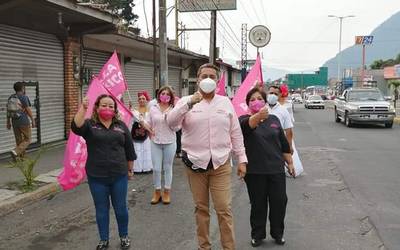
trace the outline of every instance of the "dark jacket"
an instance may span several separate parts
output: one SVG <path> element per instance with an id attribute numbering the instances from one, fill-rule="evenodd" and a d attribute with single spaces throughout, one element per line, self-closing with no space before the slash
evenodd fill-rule
<path id="1" fill-rule="evenodd" d="M 130 132 L 126 125 L 121 121 L 114 121 L 108 130 L 102 123 L 87 118 L 81 128 L 77 127 L 74 121 L 72 121 L 71 128 L 74 133 L 81 136 L 86 140 L 88 156 L 86 164 L 86 174 L 93 177 L 111 177 L 120 175 L 124 175 L 128 173 L 128 161 L 133 161 L 136 159 L 136 155 L 133 144 Z"/>
<path id="2" fill-rule="evenodd" d="M 252 129 L 249 125 L 249 121 L 250 115 L 242 115 L 239 119 L 243 134 L 246 153 L 248 159 L 247 172 L 249 174 L 273 174 L 284 173 L 284 160 L 283 153 L 290 153 L 290 147 L 280 123 L 279 119 L 275 116 L 270 114 L 267 119 L 260 123 L 256 128 Z"/>

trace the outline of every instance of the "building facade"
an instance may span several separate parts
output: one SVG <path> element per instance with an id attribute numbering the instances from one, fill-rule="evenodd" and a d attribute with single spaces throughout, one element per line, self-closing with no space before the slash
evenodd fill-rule
<path id="1" fill-rule="evenodd" d="M 124 98 L 125 103 L 131 95 L 133 105 L 137 104 L 137 91 L 147 90 L 152 97 L 158 85 L 158 66 L 154 67 L 153 58 L 153 44 L 151 39 L 146 39 L 130 33 L 119 28 L 117 18 L 106 12 L 91 8 L 87 6 L 80 6 L 71 0 L 54 1 L 50 0 L 26 1 L 12 1 L 8 0 L 0 2 L 0 125 L 0 137 L 2 142 L 0 146 L 0 155 L 9 151 L 15 144 L 12 130 L 6 130 L 6 103 L 9 96 L 14 93 L 13 84 L 18 81 L 26 82 L 26 93 L 31 100 L 33 113 L 38 126 L 33 130 L 31 147 L 37 147 L 41 145 L 62 142 L 67 138 L 70 128 L 70 124 L 82 98 L 87 91 L 91 78 L 97 74 L 113 52 L 117 51 L 127 80 L 130 95 L 126 94 Z M 169 74 L 168 84 L 174 87 L 175 91 L 178 95 L 184 94 L 187 87 L 189 71 L 208 61 L 208 57 L 175 47 L 168 47 Z"/>

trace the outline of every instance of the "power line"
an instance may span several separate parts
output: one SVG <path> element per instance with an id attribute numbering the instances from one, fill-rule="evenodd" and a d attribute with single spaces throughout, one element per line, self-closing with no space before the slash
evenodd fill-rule
<path id="1" fill-rule="evenodd" d="M 264 6 L 264 1 L 262 0 L 260 0 L 261 4 L 262 11 L 265 21 L 265 25 L 267 25 L 267 16 Z"/>
<path id="2" fill-rule="evenodd" d="M 252 18 L 254 16 L 250 15 L 249 14 L 245 6 L 245 4 L 242 4 L 244 3 L 240 0 L 241 5 L 243 9 L 244 10 L 247 17 L 249 21 L 251 21 L 253 22 L 251 23 L 256 23 L 258 22 L 254 22 L 254 19 L 253 21 L 251 20 Z"/>
<path id="3" fill-rule="evenodd" d="M 209 18 L 205 13 L 201 12 L 199 12 L 203 14 L 203 15 L 198 14 L 200 13 L 196 13 L 200 18 L 199 20 L 203 21 L 201 25 L 205 25 L 204 24 L 203 22 L 204 22 L 208 25 L 207 23 L 211 20 Z M 236 54 L 238 54 L 238 52 L 235 48 L 230 42 L 229 39 L 225 39 L 224 35 L 223 37 L 225 41 L 231 49 L 231 51 L 235 53 Z M 217 31 L 218 29 L 219 33 L 223 33 L 220 30 L 219 31 L 217 26 Z M 238 44 L 234 43 L 236 46 L 240 46 Z M 205 19 L 204 21 L 204 16 L 205 14 Z M 239 56 L 240 58 L 240 53 Z"/>
<path id="4" fill-rule="evenodd" d="M 259 24 L 262 24 L 263 23 L 256 10 L 254 6 L 254 4 L 250 4 L 256 16 L 258 21 L 259 21 Z"/>
<path id="5" fill-rule="evenodd" d="M 143 8 L 145 19 L 147 31 L 148 37 L 150 37 L 149 27 L 148 24 L 147 15 L 146 11 L 145 0 L 143 0 Z"/>

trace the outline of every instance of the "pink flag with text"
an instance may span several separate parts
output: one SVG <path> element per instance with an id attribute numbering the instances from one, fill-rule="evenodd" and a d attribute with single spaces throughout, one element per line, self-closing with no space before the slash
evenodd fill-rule
<path id="1" fill-rule="evenodd" d="M 221 77 L 218 83 L 216 91 L 216 94 L 224 96 L 226 96 L 225 85 L 226 87 L 226 76 L 225 78 L 226 73 L 224 72 L 223 72 Z"/>
<path id="2" fill-rule="evenodd" d="M 85 179 L 86 175 L 85 166 L 87 158 L 87 149 L 85 140 L 81 137 L 77 135 L 70 131 L 70 133 L 64 154 L 63 171 L 59 174 L 58 178 L 58 182 L 64 191 L 75 188 L 77 186 Z M 96 78 L 91 81 L 87 95 L 89 102 L 88 110 L 85 116 L 86 118 L 90 118 L 92 114 L 93 110 L 94 104 L 98 96 L 104 94 L 111 94 L 111 91 L 108 91 Z M 116 100 L 120 118 L 123 121 L 128 125 L 131 123 L 133 116 L 129 109 L 122 103 L 117 99 Z"/>
<path id="3" fill-rule="evenodd" d="M 97 78 L 100 83 L 109 91 L 110 91 L 113 96 L 120 100 L 124 92 L 128 89 L 127 85 L 126 80 L 122 72 L 120 64 L 117 53 L 115 51 L 110 58 L 103 67 L 100 72 Z"/>
<path id="4" fill-rule="evenodd" d="M 247 113 L 248 108 L 246 104 L 246 96 L 249 91 L 258 83 L 262 85 L 263 84 L 262 67 L 260 56 L 258 55 L 256 61 L 254 65 L 243 82 L 242 83 L 240 87 L 237 91 L 232 101 L 232 103 L 235 109 L 235 111 L 238 117 Z"/>

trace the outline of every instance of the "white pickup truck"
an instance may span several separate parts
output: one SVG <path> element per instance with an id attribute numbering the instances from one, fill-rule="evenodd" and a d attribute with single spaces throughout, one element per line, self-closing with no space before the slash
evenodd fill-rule
<path id="1" fill-rule="evenodd" d="M 356 123 L 373 124 L 384 124 L 386 128 L 392 128 L 395 115 L 395 109 L 389 102 L 390 98 L 384 98 L 379 89 L 375 88 L 349 88 L 344 91 L 342 95 L 335 100 L 334 107 L 335 121 L 338 122 L 344 121 L 345 125 L 349 127 Z"/>

